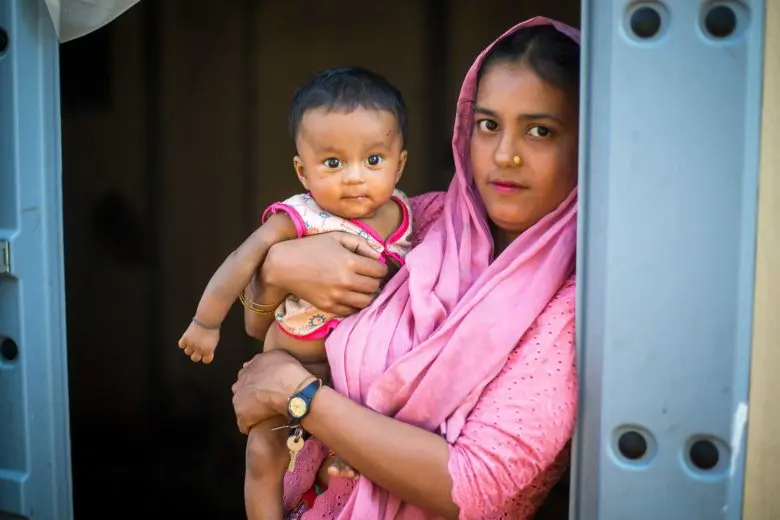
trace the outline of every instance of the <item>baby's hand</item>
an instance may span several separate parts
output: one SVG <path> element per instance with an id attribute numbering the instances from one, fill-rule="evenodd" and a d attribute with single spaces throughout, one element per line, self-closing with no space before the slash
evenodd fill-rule
<path id="1" fill-rule="evenodd" d="M 189 326 L 179 341 L 177 346 L 195 362 L 202 362 L 206 364 L 210 363 L 213 359 L 215 350 L 220 338 L 220 332 L 218 328 L 213 329 L 204 327 L 193 322 Z"/>

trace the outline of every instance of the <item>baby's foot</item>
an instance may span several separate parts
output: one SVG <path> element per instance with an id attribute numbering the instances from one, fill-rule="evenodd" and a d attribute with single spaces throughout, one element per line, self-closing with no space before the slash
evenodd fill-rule
<path id="1" fill-rule="evenodd" d="M 359 477 L 359 473 L 336 454 L 332 454 L 329 458 L 328 473 L 329 477 L 340 477 L 344 478 L 355 479 Z"/>
<path id="2" fill-rule="evenodd" d="M 220 333 L 219 329 L 206 328 L 192 321 L 178 343 L 179 348 L 195 362 L 202 362 L 206 364 L 210 363 L 213 359 L 215 349 L 219 341 Z"/>

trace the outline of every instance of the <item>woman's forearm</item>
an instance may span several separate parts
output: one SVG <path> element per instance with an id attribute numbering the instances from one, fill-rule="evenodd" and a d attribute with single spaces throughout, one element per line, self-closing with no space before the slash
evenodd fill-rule
<path id="1" fill-rule="evenodd" d="M 452 480 L 448 470 L 449 446 L 446 440 L 438 435 L 377 413 L 354 402 L 328 387 L 323 387 L 315 396 L 309 413 L 303 420 L 303 427 L 335 452 L 367 478 L 400 499 L 439 516 L 456 519 L 458 515 L 458 509 L 451 499 Z"/>

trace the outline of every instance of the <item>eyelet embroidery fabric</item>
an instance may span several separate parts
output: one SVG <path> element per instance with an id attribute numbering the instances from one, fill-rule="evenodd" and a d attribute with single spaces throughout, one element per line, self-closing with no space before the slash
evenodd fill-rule
<path id="1" fill-rule="evenodd" d="M 565 471 L 569 462 L 569 443 L 573 433 L 577 408 L 577 393 L 575 331 L 575 302 L 576 284 L 573 276 L 567 281 L 510 355 L 502 371 L 486 389 L 469 417 L 459 438 L 451 448 L 449 466 L 453 481 L 452 499 L 461 508 L 461 519 L 530 518 Z M 549 338 L 541 343 L 541 337 Z M 540 348 L 546 343 L 548 349 Z"/>

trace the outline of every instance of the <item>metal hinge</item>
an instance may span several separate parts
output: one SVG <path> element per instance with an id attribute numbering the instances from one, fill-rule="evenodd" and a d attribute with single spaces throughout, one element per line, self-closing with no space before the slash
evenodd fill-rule
<path id="1" fill-rule="evenodd" d="M 5 240 L 0 240 L 0 275 L 7 274 L 11 274 L 11 261 L 10 250 L 11 246 L 9 242 Z"/>

